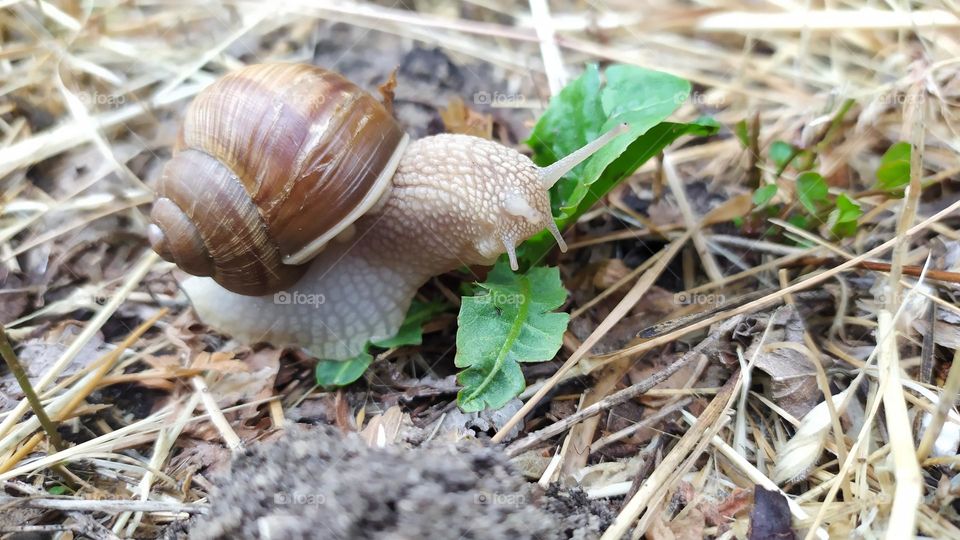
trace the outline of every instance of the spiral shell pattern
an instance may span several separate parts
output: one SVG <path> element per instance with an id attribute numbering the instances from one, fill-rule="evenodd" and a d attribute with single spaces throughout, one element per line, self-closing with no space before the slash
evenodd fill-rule
<path id="1" fill-rule="evenodd" d="M 247 295 L 267 295 L 290 286 L 302 275 L 311 259 L 328 242 L 376 204 L 387 190 L 408 138 L 381 102 L 338 74 L 310 65 L 281 63 L 251 65 L 227 75 L 200 93 L 189 106 L 172 159 L 166 165 L 158 184 L 149 237 L 155 251 L 190 274 L 211 277 L 228 290 Z"/>

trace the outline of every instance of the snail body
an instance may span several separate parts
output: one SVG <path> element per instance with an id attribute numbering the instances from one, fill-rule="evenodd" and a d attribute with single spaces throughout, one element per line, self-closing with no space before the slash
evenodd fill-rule
<path id="1" fill-rule="evenodd" d="M 204 90 L 189 107 L 175 152 L 160 178 L 149 234 L 154 250 L 193 276 L 182 281 L 183 288 L 203 322 L 244 342 L 266 341 L 281 346 L 300 346 L 319 358 L 346 359 L 359 353 L 367 341 L 395 335 L 418 288 L 433 276 L 464 266 L 492 264 L 505 251 L 516 269 L 515 246 L 546 227 L 565 248 L 551 214 L 548 191 L 556 180 L 620 132 L 614 130 L 548 168 L 539 168 L 519 152 L 485 139 L 463 135 L 442 134 L 410 141 L 380 102 L 337 74 L 316 67 L 296 64 L 259 64 L 236 71 Z"/>

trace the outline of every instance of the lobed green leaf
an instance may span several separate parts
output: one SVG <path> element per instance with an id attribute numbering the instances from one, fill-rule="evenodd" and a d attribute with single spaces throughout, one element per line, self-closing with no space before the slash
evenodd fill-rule
<path id="1" fill-rule="evenodd" d="M 525 383 L 519 364 L 523 362 L 538 362 L 552 359 L 560 347 L 569 319 L 569 314 L 552 312 L 564 303 L 567 293 L 561 282 L 558 269 L 541 267 L 531 269 L 526 274 L 512 272 L 507 264 L 500 262 L 491 271 L 486 282 L 479 284 L 481 292 L 475 296 L 463 297 L 458 320 L 456 367 L 465 368 L 457 377 L 461 387 L 456 401 L 462 410 L 469 412 L 501 407 L 524 390 Z"/>

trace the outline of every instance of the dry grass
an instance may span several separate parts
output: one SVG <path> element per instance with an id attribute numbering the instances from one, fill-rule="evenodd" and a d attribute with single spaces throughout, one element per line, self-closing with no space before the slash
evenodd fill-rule
<path id="1" fill-rule="evenodd" d="M 666 239 L 666 247 L 634 272 L 625 272 L 570 307 L 588 330 L 568 335 L 563 366 L 530 386 L 524 405 L 493 437 L 506 443 L 512 428 L 527 420 L 527 436 L 511 451 L 558 452 L 541 481 L 569 483 L 601 462 L 623 463 L 641 456 L 645 473 L 588 486 L 588 492 L 625 497 L 606 537 L 661 535 L 697 516 L 704 536 L 746 537 L 749 506 L 724 514 L 718 524 L 703 520 L 704 508 L 731 505 L 755 485 L 788 493 L 793 526 L 806 537 L 960 537 L 960 519 L 950 504 L 956 496 L 960 417 L 953 408 L 960 385 L 960 351 L 948 335 L 960 336 L 956 262 L 946 269 L 939 241 L 960 243 L 960 6 L 951 0 L 884 3 L 694 1 L 680 4 L 658 0 L 589 2 L 470 0 L 461 6 L 423 1 L 412 6 L 313 1 L 267 2 L 95 3 L 12 0 L 0 14 L 0 306 L 26 305 L 6 319 L 6 333 L 16 342 L 63 339 L 64 327 L 78 328 L 32 383 L 50 419 L 71 431 L 71 446 L 58 451 L 48 442 L 26 400 L 0 410 L 0 476 L 8 494 L 34 498 L 33 507 L 61 510 L 65 528 L 96 537 L 157 535 L 165 523 L 202 510 L 208 486 L 201 464 L 172 458 L 187 439 L 217 438 L 232 451 L 283 422 L 283 411 L 312 399 L 330 399 L 338 422 L 358 428 L 382 406 L 320 392 L 304 379 L 218 404 L 222 367 L 251 351 L 190 331 L 193 318 L 170 277 L 171 266 L 148 252 L 143 238 L 151 186 L 173 140 L 182 104 L 223 72 L 262 59 L 308 61 L 324 20 L 392 35 L 400 48 L 441 46 L 457 63 L 490 63 L 500 78 L 533 90 L 517 115 L 531 123 L 546 100 L 591 61 L 624 62 L 670 72 L 693 81 L 696 92 L 676 116 L 685 120 L 709 112 L 727 128 L 705 144 L 683 144 L 646 166 L 591 216 L 614 225 L 571 241 L 572 255 L 561 261 L 568 277 L 589 271 L 584 261 L 616 259 L 616 247 Z M 729 200 L 749 194 L 748 180 L 776 175 L 763 158 L 775 139 L 819 149 L 819 169 L 835 193 L 853 193 L 866 212 L 854 237 L 841 241 L 781 222 L 787 234 L 773 240 L 733 236 L 705 211 L 707 195 Z M 804 419 L 752 382 L 769 377 L 759 362 L 770 355 L 796 353 L 814 367 L 806 401 L 825 403 Z M 663 282 L 678 283 L 689 294 L 722 293 L 735 303 L 678 308 L 657 321 L 659 331 L 597 352 L 597 346 L 640 331 L 635 318 Z M 614 410 L 650 388 L 636 372 L 653 360 L 652 352 L 684 359 L 672 384 L 645 393 L 646 417 L 662 434 L 616 424 Z M 772 338 L 770 323 L 718 366 L 721 334 L 749 319 L 786 315 L 815 302 L 798 339 Z M 879 157 L 894 141 L 914 145 L 911 184 L 902 200 L 869 191 Z M 110 416 L 102 391 L 121 381 L 155 389 L 164 397 L 142 418 Z M 575 391 L 579 415 L 530 417 L 543 400 L 564 401 L 559 388 Z M 640 215 L 625 198 L 650 199 L 652 193 L 675 211 L 673 221 Z M 760 128 L 747 151 L 730 131 L 741 120 Z M 76 490 L 67 500 L 40 497 L 58 483 Z M 633 451 L 614 460 L 606 451 L 616 444 Z M 265 402 L 257 429 L 243 425 Z M 437 417 L 452 397 L 438 397 Z M 837 122 L 837 111 L 852 104 L 849 114 Z"/>

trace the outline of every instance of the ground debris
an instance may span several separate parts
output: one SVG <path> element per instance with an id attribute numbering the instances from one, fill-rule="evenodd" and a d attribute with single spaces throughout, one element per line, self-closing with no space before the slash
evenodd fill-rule
<path id="1" fill-rule="evenodd" d="M 218 481 L 218 489 L 211 496 L 211 512 L 193 526 L 190 537 L 200 539 L 231 538 L 331 538 L 472 538 L 506 539 L 595 538 L 605 516 L 583 515 L 584 506 L 574 503 L 580 513 L 567 514 L 576 495 L 555 496 L 556 502 L 525 484 L 499 449 L 466 442 L 458 446 L 443 445 L 411 449 L 388 447 L 370 449 L 358 436 L 346 436 L 331 427 L 292 427 L 276 443 L 257 445 L 234 461 L 230 472 Z M 577 536 L 567 536 L 566 531 L 579 531 Z"/>

